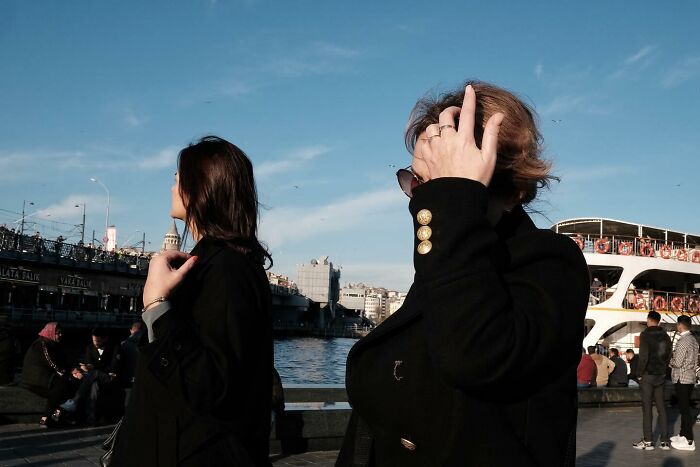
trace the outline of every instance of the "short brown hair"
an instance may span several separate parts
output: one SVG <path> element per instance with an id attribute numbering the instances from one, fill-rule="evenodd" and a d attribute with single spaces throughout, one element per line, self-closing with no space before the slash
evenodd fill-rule
<path id="1" fill-rule="evenodd" d="M 537 127 L 535 111 L 511 92 L 491 84 L 478 81 L 467 81 L 460 89 L 435 96 L 425 96 L 418 101 L 412 110 L 405 135 L 405 143 L 408 150 L 413 153 L 418 137 L 431 124 L 438 123 L 440 113 L 449 106 L 462 107 L 466 85 L 471 85 L 476 93 L 475 137 L 477 146 L 481 146 L 484 126 L 490 117 L 499 111 L 505 116 L 499 131 L 497 157 L 495 172 L 489 187 L 490 192 L 497 196 L 525 204 L 535 200 L 539 188 L 548 188 L 551 181 L 559 179 L 551 174 L 552 162 L 541 158 L 542 146 L 542 137 Z"/>

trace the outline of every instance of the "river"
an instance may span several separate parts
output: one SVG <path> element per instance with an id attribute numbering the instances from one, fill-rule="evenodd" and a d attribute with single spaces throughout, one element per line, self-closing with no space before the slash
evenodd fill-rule
<path id="1" fill-rule="evenodd" d="M 275 358 L 275 366 L 281 377 L 283 384 L 345 384 L 345 365 L 347 356 L 350 349 L 358 339 L 346 338 L 337 338 L 327 339 L 310 337 L 308 338 L 296 338 L 278 339 L 274 340 Z"/>

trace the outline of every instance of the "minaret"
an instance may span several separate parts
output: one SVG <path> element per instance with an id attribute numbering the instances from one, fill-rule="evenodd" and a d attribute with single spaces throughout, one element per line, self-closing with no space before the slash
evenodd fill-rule
<path id="1" fill-rule="evenodd" d="M 162 246 L 161 251 L 167 251 L 172 250 L 179 251 L 181 243 L 181 238 L 177 230 L 175 220 L 173 220 L 172 225 L 169 231 L 165 234 L 164 241 Z"/>

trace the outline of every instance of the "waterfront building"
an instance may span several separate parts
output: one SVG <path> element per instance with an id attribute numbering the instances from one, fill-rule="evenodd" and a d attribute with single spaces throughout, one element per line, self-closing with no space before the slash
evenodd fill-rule
<path id="1" fill-rule="evenodd" d="M 376 323 L 382 322 L 386 315 L 386 306 L 387 294 L 385 289 L 378 288 L 380 289 L 369 289 L 365 298 L 365 316 L 369 319 Z"/>
<path id="2" fill-rule="evenodd" d="M 173 220 L 171 227 L 165 235 L 164 240 L 161 251 L 168 251 L 172 250 L 179 251 L 181 246 L 181 238 L 178 232 L 175 220 Z"/>
<path id="3" fill-rule="evenodd" d="M 360 316 L 364 316 L 365 307 L 365 303 L 367 288 L 364 284 L 348 284 L 340 290 L 340 295 L 339 304 L 346 308 L 346 309 L 356 311 Z"/>
<path id="4" fill-rule="evenodd" d="M 313 259 L 309 263 L 298 265 L 298 275 L 297 284 L 300 293 L 315 302 L 319 304 L 320 311 L 319 316 L 319 325 L 324 327 L 326 319 L 324 309 L 328 309 L 331 319 L 335 318 L 336 305 L 338 301 L 340 288 L 339 284 L 340 276 L 340 269 L 335 269 L 327 256 L 324 256 L 317 259 Z"/>
<path id="5" fill-rule="evenodd" d="M 390 291 L 388 294 L 386 307 L 387 317 L 391 315 L 397 311 L 404 303 L 407 293 L 403 292 Z"/>

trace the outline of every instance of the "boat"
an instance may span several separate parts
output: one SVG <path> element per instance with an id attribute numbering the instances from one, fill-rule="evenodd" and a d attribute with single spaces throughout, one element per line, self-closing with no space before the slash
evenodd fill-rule
<path id="1" fill-rule="evenodd" d="M 575 218 L 558 222 L 551 227 L 553 231 L 570 237 L 582 251 L 589 268 L 592 281 L 584 327 L 585 331 L 583 347 L 602 345 L 607 349 L 616 347 L 621 353 L 628 349 L 639 350 L 639 336 L 646 326 L 647 314 L 654 309 L 661 315 L 661 326 L 669 333 L 674 343 L 678 337 L 675 326 L 679 316 L 684 315 L 691 317 L 693 329 L 700 324 L 700 235 L 608 218 Z"/>

